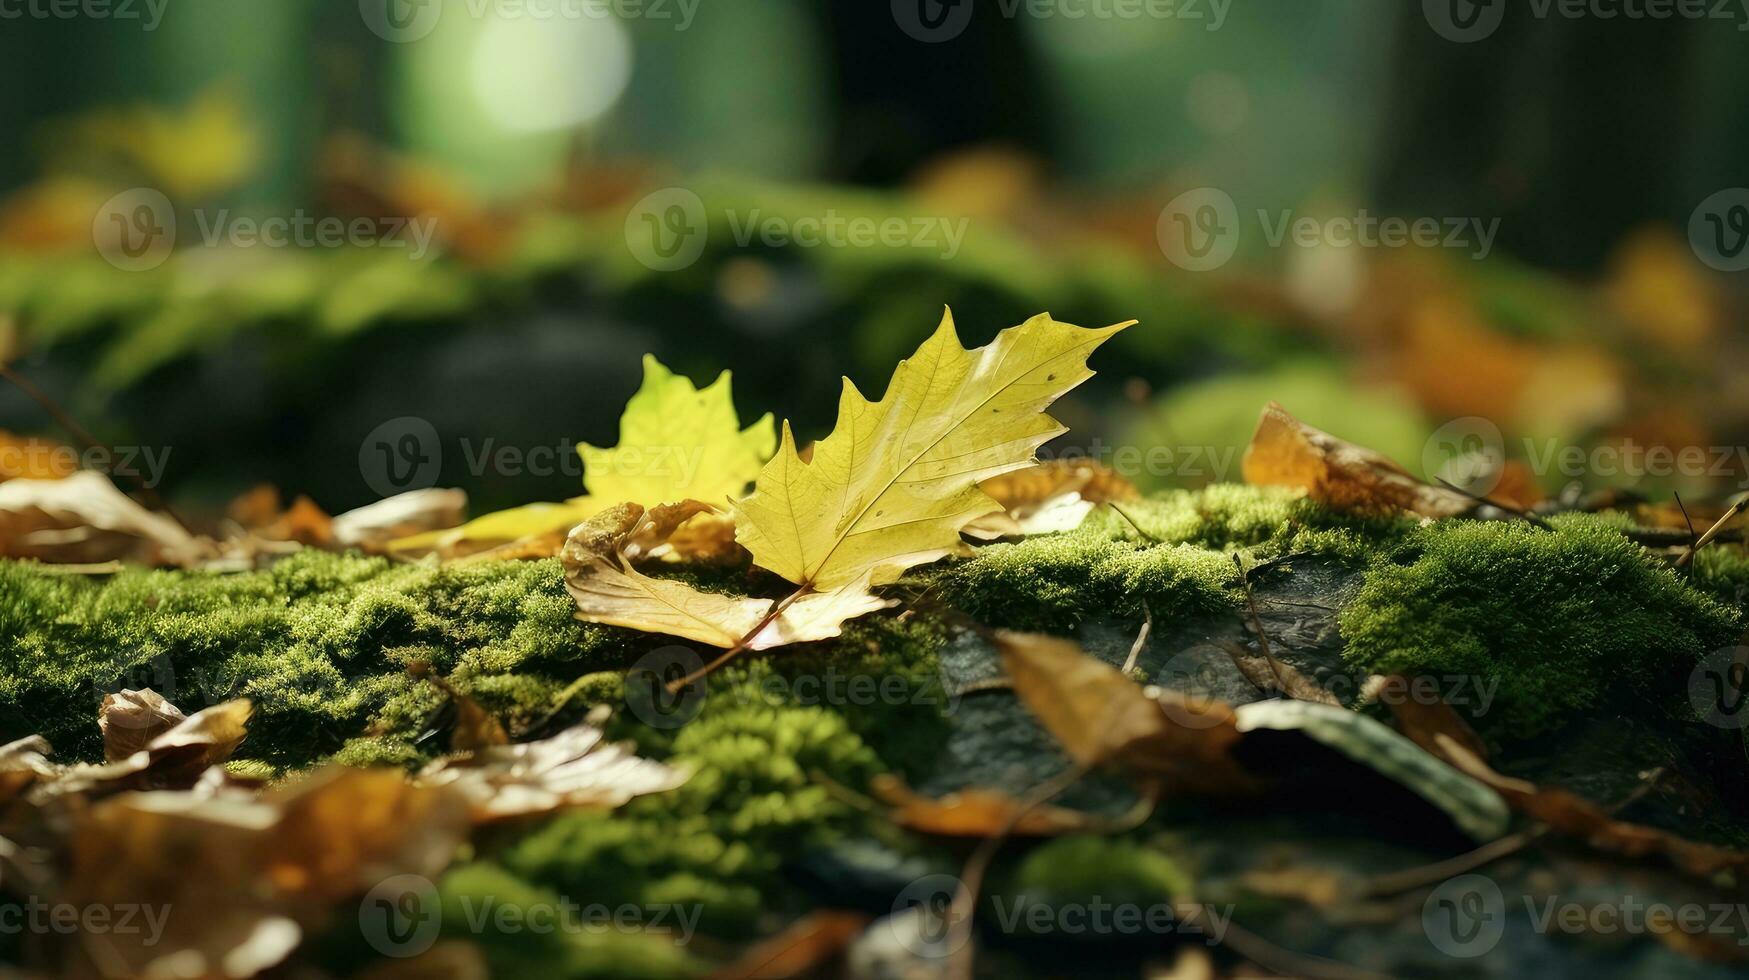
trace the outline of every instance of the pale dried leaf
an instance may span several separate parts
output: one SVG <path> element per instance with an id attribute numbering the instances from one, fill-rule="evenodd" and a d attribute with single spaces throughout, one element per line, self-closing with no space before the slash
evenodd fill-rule
<path id="1" fill-rule="evenodd" d="M 381 549 L 393 540 L 426 531 L 452 527 L 466 519 L 467 497 L 465 491 L 457 489 L 428 488 L 401 493 L 333 517 L 331 526 L 334 542 L 343 547 L 356 547 L 368 550 Z"/>
<path id="2" fill-rule="evenodd" d="M 144 749 L 155 739 L 183 722 L 187 716 L 152 689 L 125 690 L 105 695 L 99 710 L 98 723 L 103 735 L 105 759 L 109 762 L 120 761 Z"/>
<path id="3" fill-rule="evenodd" d="M 117 489 L 104 474 L 83 470 L 63 479 L 14 479 L 0 483 L 0 557 L 31 558 L 47 562 L 84 564 L 123 559 L 150 564 L 191 565 L 211 550 L 209 544 L 192 535 L 171 518 L 147 510 Z"/>

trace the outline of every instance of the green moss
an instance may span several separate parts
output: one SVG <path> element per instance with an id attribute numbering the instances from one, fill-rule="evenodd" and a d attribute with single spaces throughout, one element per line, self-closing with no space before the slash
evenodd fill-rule
<path id="1" fill-rule="evenodd" d="M 442 936 L 477 943 L 484 952 L 493 977 L 550 977 L 571 980 L 664 980 L 701 974 L 705 966 L 684 949 L 685 929 L 693 913 L 658 901 L 629 910 L 596 894 L 561 894 L 534 886 L 494 865 L 473 863 L 450 871 L 440 883 Z"/>
<path id="2" fill-rule="evenodd" d="M 1036 901 L 1055 903 L 1102 901 L 1106 903 L 1145 906 L 1168 903 L 1192 894 L 1192 878 L 1165 853 L 1130 839 L 1093 836 L 1079 836 L 1057 839 L 1032 850 L 1011 872 L 1006 890 Z"/>
<path id="3" fill-rule="evenodd" d="M 1684 676 L 1698 655 L 1730 642 L 1738 627 L 1739 614 L 1681 580 L 1603 520 L 1583 515 L 1556 518 L 1553 533 L 1522 522 L 1445 521 L 1418 530 L 1399 562 L 1383 561 L 1368 572 L 1362 590 L 1339 617 L 1349 662 L 1371 673 L 1412 672 L 1499 681 L 1492 705 L 1467 705 L 1482 724 L 1514 734 L 1532 734 L 1618 694 L 1663 697 L 1667 681 Z"/>
<path id="4" fill-rule="evenodd" d="M 127 570 L 105 581 L 66 575 L 21 562 L 0 563 L 0 739 L 41 732 L 64 758 L 95 759 L 102 755 L 94 714 L 104 693 L 124 687 L 152 687 L 189 712 L 235 696 L 254 699 L 257 711 L 241 755 L 286 768 L 306 765 L 360 736 L 415 738 L 443 699 L 403 671 L 410 660 L 427 660 L 515 724 L 539 716 L 563 685 L 581 672 L 622 665 L 640 643 L 632 634 L 577 622 L 555 561 L 439 569 L 306 550 L 264 571 L 225 576 L 196 572 Z M 349 748 L 349 758 L 406 758 L 408 749 L 385 745 Z"/>
<path id="5" fill-rule="evenodd" d="M 942 566 L 922 576 L 946 603 L 992 624 L 1015 628 L 1063 631 L 1094 615 L 1138 616 L 1145 602 L 1155 617 L 1187 617 L 1228 609 L 1238 600 L 1231 554 L 1238 551 L 1259 558 L 1307 551 L 1361 562 L 1400 540 L 1415 525 L 1399 519 L 1364 520 L 1337 517 L 1290 491 L 1223 484 L 1195 492 L 1179 491 L 1121 505 L 1126 517 L 1104 508 L 1095 511 L 1078 530 L 982 547 L 971 560 Z"/>

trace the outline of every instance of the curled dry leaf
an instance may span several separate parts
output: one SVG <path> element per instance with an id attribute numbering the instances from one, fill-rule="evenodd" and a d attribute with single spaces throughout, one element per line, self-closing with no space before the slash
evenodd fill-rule
<path id="1" fill-rule="evenodd" d="M 182 792 L 126 793 L 101 802 L 79 815 L 69 841 L 69 874 L 56 900 L 75 907 L 140 908 L 156 918 L 134 933 L 111 929 L 65 944 L 60 976 L 181 976 L 248 977 L 278 965 L 301 941 L 306 932 L 326 925 L 335 903 L 364 893 L 382 880 L 400 874 L 434 875 L 449 863 L 469 829 L 466 802 L 448 791 L 412 785 L 399 771 L 335 768 L 255 799 L 209 798 Z"/>
<path id="2" fill-rule="evenodd" d="M 629 545 L 648 555 L 665 546 L 662 529 L 672 530 L 709 507 L 694 500 L 658 507 L 649 512 L 637 504 L 621 504 L 572 530 L 562 555 L 568 590 L 579 606 L 579 619 L 685 638 L 727 649 L 738 646 L 745 637 L 747 649 L 762 650 L 798 642 L 826 639 L 839 635 L 844 622 L 892 604 L 869 593 L 866 577 L 827 593 L 810 593 L 788 603 L 757 635 L 749 636 L 773 608 L 773 600 L 706 593 L 682 582 L 651 578 L 634 569 L 626 552 Z"/>
<path id="3" fill-rule="evenodd" d="M 1098 504 L 1136 499 L 1141 495 L 1132 483 L 1104 465 L 1089 459 L 1060 459 L 1045 462 L 983 481 L 979 487 L 1003 507 L 1003 511 L 976 519 L 961 530 L 967 537 L 990 541 L 999 537 L 1051 533 L 1075 529 Z"/>
<path id="4" fill-rule="evenodd" d="M 1602 807 L 1564 789 L 1540 786 L 1523 779 L 1503 775 L 1488 765 L 1472 748 L 1474 734 L 1453 708 L 1444 704 L 1401 704 L 1414 699 L 1394 699 L 1389 703 L 1399 727 L 1453 767 L 1497 791 L 1516 810 L 1565 836 L 1598 850 L 1631 858 L 1661 857 L 1686 873 L 1708 879 L 1727 872 L 1741 879 L 1749 873 L 1749 853 L 1686 840 L 1662 829 L 1616 820 Z"/>
<path id="5" fill-rule="evenodd" d="M 1120 670 L 1084 653 L 1074 642 L 1051 636 L 1003 631 L 997 634 L 997 644 L 1017 695 L 1077 763 L 1091 767 L 1113 762 L 1144 782 L 1163 781 L 1167 787 L 1221 794 L 1258 789 L 1259 781 L 1240 767 L 1230 754 L 1241 738 L 1232 710 L 1226 704 L 1155 689 L 1147 693 Z"/>
<path id="6" fill-rule="evenodd" d="M 307 496 L 299 495 L 288 508 L 281 510 L 279 490 L 270 484 L 260 484 L 233 500 L 227 508 L 227 517 L 254 536 L 271 541 L 289 541 L 313 547 L 325 547 L 333 542 L 332 518 Z"/>
<path id="7" fill-rule="evenodd" d="M 894 808 L 888 816 L 895 824 L 920 833 L 951 837 L 989 838 L 1004 835 L 1027 837 L 1046 837 L 1090 831 L 1098 824 L 1083 813 L 1047 804 L 1031 807 L 998 790 L 979 788 L 967 789 L 936 799 L 918 795 L 898 777 L 883 774 L 873 779 L 869 788 L 876 798 Z"/>
<path id="8" fill-rule="evenodd" d="M 872 918 L 859 912 L 827 909 L 810 913 L 779 933 L 751 946 L 734 962 L 710 974 L 710 980 L 796 980 L 817 976 L 841 958 L 854 940 L 863 933 Z"/>
<path id="9" fill-rule="evenodd" d="M 1273 401 L 1264 410 L 1241 465 L 1245 482 L 1256 485 L 1273 485 L 1305 490 L 1312 499 L 1336 509 L 1369 512 L 1405 511 L 1431 518 L 1449 517 L 1470 511 L 1476 502 L 1452 490 L 1423 483 L 1398 464 L 1372 450 L 1358 446 L 1300 422 Z"/>
<path id="10" fill-rule="evenodd" d="M 38 779 L 29 796 L 34 803 L 50 799 L 148 789 L 185 789 L 196 784 L 208 768 L 227 761 L 247 734 L 247 724 L 253 710 L 250 700 L 238 699 L 209 708 L 183 719 L 149 740 L 142 749 L 104 764 L 55 767 L 53 779 Z"/>
<path id="11" fill-rule="evenodd" d="M 51 780 L 59 774 L 60 768 L 48 760 L 53 748 L 40 736 L 30 736 L 0 746 L 0 807 L 22 795 L 37 783 Z"/>
<path id="12" fill-rule="evenodd" d="M 105 695 L 99 710 L 98 723 L 103 736 L 105 761 L 117 762 L 145 749 L 155 739 L 183 722 L 187 717 L 172 704 L 151 689 L 125 690 Z"/>
<path id="13" fill-rule="evenodd" d="M 212 551 L 210 542 L 194 537 L 172 518 L 151 512 L 121 492 L 103 474 L 83 470 L 62 479 L 14 479 L 0 483 L 0 557 L 37 559 L 45 562 L 86 564 L 125 559 L 153 565 L 191 565 Z"/>
<path id="14" fill-rule="evenodd" d="M 342 547 L 355 547 L 370 551 L 381 550 L 393 540 L 425 531 L 453 527 L 465 520 L 468 495 L 461 489 L 429 488 L 405 492 L 341 514 L 333 518 L 331 527 L 334 543 Z"/>
<path id="15" fill-rule="evenodd" d="M 450 742 L 451 750 L 457 752 L 473 752 L 492 746 L 507 744 L 510 740 L 507 732 L 497 718 L 469 696 L 455 688 L 451 682 L 432 671 L 427 663 L 419 662 L 409 666 L 409 674 L 426 679 L 445 693 L 450 699 L 456 714 Z"/>
<path id="16" fill-rule="evenodd" d="M 469 756 L 440 760 L 424 769 L 417 780 L 421 785 L 450 787 L 468 800 L 475 822 L 484 823 L 545 813 L 564 808 L 615 808 L 638 796 L 664 792 L 685 783 L 690 773 L 633 754 L 628 748 L 605 742 L 601 728 L 584 722 L 545 740 L 484 748 Z"/>

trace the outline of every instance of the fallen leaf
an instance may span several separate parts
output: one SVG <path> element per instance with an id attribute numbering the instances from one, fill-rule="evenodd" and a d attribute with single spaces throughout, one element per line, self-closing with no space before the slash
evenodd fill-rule
<path id="1" fill-rule="evenodd" d="M 859 912 L 827 909 L 813 912 L 801 918 L 779 933 L 753 945 L 734 962 L 710 974 L 710 980 L 793 980 L 820 975 L 822 971 L 841 959 L 852 942 L 864 932 L 871 920 L 870 916 Z"/>
<path id="2" fill-rule="evenodd" d="M 644 529 L 661 519 L 645 520 L 653 514 L 675 515 L 702 503 L 687 502 L 647 512 L 637 504 L 622 504 L 572 530 L 563 553 L 567 589 L 579 607 L 578 617 L 587 621 L 676 636 L 726 649 L 745 643 L 747 649 L 761 650 L 794 643 L 826 639 L 839 635 L 844 622 L 892 604 L 870 594 L 866 581 L 852 582 L 828 593 L 811 593 L 792 600 L 755 636 L 751 632 L 764 622 L 778 600 L 730 596 L 704 592 L 682 582 L 653 578 L 633 569 L 624 551 L 627 540 L 642 540 L 642 547 L 655 550 L 659 536 L 644 536 Z"/>
<path id="3" fill-rule="evenodd" d="M 1265 730 L 1297 732 L 1402 786 L 1447 815 L 1457 828 L 1478 841 L 1492 841 L 1506 832 L 1511 816 L 1499 794 L 1376 720 L 1341 707 L 1306 701 L 1265 699 L 1235 708 L 1236 726 L 1243 733 Z"/>
<path id="4" fill-rule="evenodd" d="M 99 709 L 98 724 L 103 735 L 105 759 L 110 762 L 120 761 L 144 749 L 155 739 L 183 722 L 187 716 L 153 690 L 123 690 L 106 695 Z"/>
<path id="5" fill-rule="evenodd" d="M 380 550 L 392 541 L 423 531 L 456 526 L 465 519 L 467 500 L 465 490 L 430 488 L 401 493 L 333 517 L 331 526 L 334 542 L 342 547 L 355 547 L 367 550 Z"/>
<path id="6" fill-rule="evenodd" d="M 270 484 L 261 484 L 234 499 L 227 507 L 227 517 L 258 538 L 274 541 L 294 541 L 308 546 L 324 547 L 333 541 L 332 518 L 307 496 L 299 495 L 288 508 L 281 510 L 279 490 Z"/>
<path id="7" fill-rule="evenodd" d="M 908 568 L 949 554 L 960 546 L 959 531 L 973 520 L 1002 509 L 977 483 L 1030 464 L 1035 448 L 1064 430 L 1045 410 L 1052 401 L 1093 375 L 1084 362 L 1093 348 L 1131 323 L 1091 330 L 1061 323 L 1044 313 L 1001 333 L 990 345 L 970 352 L 961 347 L 948 312 L 934 335 L 897 368 L 882 401 L 869 403 L 848 379 L 844 380 L 836 429 L 815 445 L 811 461 L 802 461 L 787 421 L 777 454 L 760 474 L 754 494 L 736 503 L 737 538 L 759 565 L 806 589 L 826 593 L 854 583 L 887 584 Z"/>
<path id="8" fill-rule="evenodd" d="M 55 901 L 76 907 L 139 908 L 159 917 L 159 929 L 111 930 L 66 943 L 59 975 L 249 977 L 276 966 L 297 947 L 306 933 L 327 924 L 334 906 L 397 874 L 434 875 L 448 865 L 470 829 L 466 802 L 449 791 L 412 785 L 400 771 L 333 767 L 254 799 L 210 798 L 183 792 L 124 793 L 98 803 L 78 816 L 68 844 L 68 876 Z"/>
<path id="9" fill-rule="evenodd" d="M 1216 793 L 1239 792 L 1257 788 L 1258 781 L 1239 767 L 1230 754 L 1241 738 L 1232 709 L 1222 703 L 1155 689 L 1150 695 L 1118 669 L 1088 655 L 1071 641 L 1046 635 L 998 631 L 995 639 L 1015 692 L 1076 763 L 1090 768 L 1112 762 L 1144 780 L 1165 780 L 1167 785 Z"/>
<path id="10" fill-rule="evenodd" d="M 204 710 L 182 719 L 148 741 L 142 749 L 102 764 L 55 767 L 53 779 L 38 780 L 28 798 L 37 804 L 52 799 L 115 793 L 130 790 L 186 789 L 196 784 L 208 768 L 228 760 L 247 734 L 247 724 L 253 709 L 250 701 L 238 698 Z"/>
<path id="11" fill-rule="evenodd" d="M 635 503 L 648 508 L 689 499 L 715 501 L 741 494 L 773 452 L 776 434 L 769 413 L 743 430 L 733 405 L 730 373 L 725 371 L 711 385 L 698 390 L 687 377 L 673 374 L 652 355 L 644 356 L 644 380 L 621 414 L 619 445 L 609 449 L 580 444 L 586 494 L 563 503 L 539 503 L 488 514 L 452 530 L 395 541 L 391 549 L 397 552 L 435 551 L 446 557 L 463 556 L 533 539 L 547 540 L 555 530 L 561 533 L 618 503 Z M 719 541 L 730 524 L 723 518 L 719 530 L 701 536 L 697 548 L 720 554 Z"/>
<path id="12" fill-rule="evenodd" d="M 1452 490 L 1423 483 L 1393 461 L 1298 421 L 1278 404 L 1271 402 L 1265 409 L 1241 463 L 1244 479 L 1249 484 L 1282 486 L 1304 490 L 1314 500 L 1338 510 L 1381 512 L 1404 510 L 1429 518 L 1451 517 L 1472 510 L 1476 502 Z"/>
<path id="13" fill-rule="evenodd" d="M 1097 822 L 1080 812 L 1050 805 L 1029 806 L 1000 791 L 981 788 L 970 788 L 935 799 L 917 794 L 898 777 L 882 774 L 871 780 L 870 790 L 875 798 L 894 808 L 887 816 L 892 822 L 915 832 L 940 836 L 986 838 L 1007 835 L 1023 837 L 1044 837 L 1086 832 L 1097 826 Z"/>
<path id="14" fill-rule="evenodd" d="M 427 680 L 444 692 L 450 699 L 456 713 L 450 744 L 451 750 L 458 752 L 473 752 L 492 746 L 507 744 L 511 739 L 502 724 L 472 698 L 458 690 L 447 680 L 434 673 L 427 664 L 421 662 L 409 667 L 409 673 Z"/>
<path id="15" fill-rule="evenodd" d="M 1604 808 L 1564 789 L 1540 786 L 1522 779 L 1504 775 L 1490 767 L 1475 747 L 1479 743 L 1466 722 L 1448 705 L 1415 703 L 1415 699 L 1400 698 L 1387 701 L 1400 728 L 1442 760 L 1498 792 L 1515 809 L 1564 836 L 1598 850 L 1631 858 L 1663 857 L 1674 866 L 1697 877 L 1708 878 L 1727 872 L 1740 876 L 1749 873 L 1749 853 L 1686 840 L 1662 829 L 1615 820 Z"/>
<path id="16" fill-rule="evenodd" d="M 0 484 L 0 557 L 32 558 L 48 562 L 86 564 L 127 558 L 148 564 L 190 565 L 209 551 L 208 544 L 193 536 L 172 518 L 149 511 L 121 492 L 102 473 L 82 471 L 61 479 L 12 479 Z"/>
<path id="17" fill-rule="evenodd" d="M 541 741 L 487 747 L 470 755 L 436 761 L 419 773 L 418 784 L 453 788 L 469 802 L 474 821 L 484 823 L 547 813 L 564 808 L 615 808 L 638 796 L 669 791 L 685 782 L 689 773 L 637 756 L 623 746 L 606 743 L 600 727 L 585 722 Z"/>
<path id="18" fill-rule="evenodd" d="M 978 518 L 961 530 L 964 535 L 981 540 L 1067 531 L 1079 527 L 1091 511 L 1101 503 L 1138 499 L 1140 492 L 1118 473 L 1092 460 L 1064 459 L 1048 461 L 983 481 L 979 487 L 1003 507 L 1003 511 Z"/>
<path id="19" fill-rule="evenodd" d="M 48 761 L 53 749 L 42 736 L 29 736 L 0 746 L 0 806 L 17 798 L 38 782 L 57 777 L 61 768 Z"/>

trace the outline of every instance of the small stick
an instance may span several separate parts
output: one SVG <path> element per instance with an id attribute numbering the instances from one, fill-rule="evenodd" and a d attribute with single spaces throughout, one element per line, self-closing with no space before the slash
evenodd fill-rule
<path id="1" fill-rule="evenodd" d="M 1249 584 L 1249 576 L 1243 565 L 1239 555 L 1235 552 L 1231 557 L 1240 575 L 1242 587 L 1244 591 L 1251 620 L 1257 634 L 1260 651 L 1269 666 L 1279 691 L 1286 692 L 1290 689 L 1284 679 L 1279 665 L 1273 656 L 1253 593 Z"/>
<path id="2" fill-rule="evenodd" d="M 1686 567 L 1693 559 L 1696 552 L 1721 534 L 1725 524 L 1749 507 L 1749 495 L 1745 495 L 1737 500 L 1712 526 L 1690 545 L 1676 563 L 1677 568 Z"/>
<path id="3" fill-rule="evenodd" d="M 1157 545 L 1163 543 L 1161 539 L 1145 530 L 1125 511 L 1114 501 L 1108 501 L 1107 506 L 1120 515 L 1140 535 L 1152 543 Z"/>
<path id="4" fill-rule="evenodd" d="M 1140 654 L 1148 641 L 1153 625 L 1151 611 L 1146 602 L 1143 601 L 1144 621 L 1130 650 L 1122 669 L 1126 674 L 1134 669 L 1139 659 Z"/>
<path id="5" fill-rule="evenodd" d="M 1520 508 L 1505 504 L 1481 495 L 1476 494 L 1455 485 L 1441 477 L 1434 477 L 1438 482 L 1448 489 L 1479 503 L 1483 503 L 1529 522 L 1542 529 L 1551 531 L 1555 529 L 1547 521 Z"/>
<path id="6" fill-rule="evenodd" d="M 789 605 L 813 591 L 811 587 L 804 585 L 786 597 L 774 601 L 762 619 L 732 647 L 694 673 L 666 684 L 668 693 L 675 694 L 690 684 L 712 673 L 746 650 L 754 638 L 779 617 Z"/>
<path id="7" fill-rule="evenodd" d="M 117 456 L 114 450 L 99 441 L 74 419 L 49 395 L 9 365 L 0 362 L 0 377 L 12 383 L 48 414 L 55 423 L 65 430 L 87 450 L 101 450 L 109 460 Z M 155 489 L 137 472 L 130 469 L 123 474 L 132 479 L 148 506 L 167 515 L 186 531 L 192 534 L 191 528 L 157 493 Z"/>

